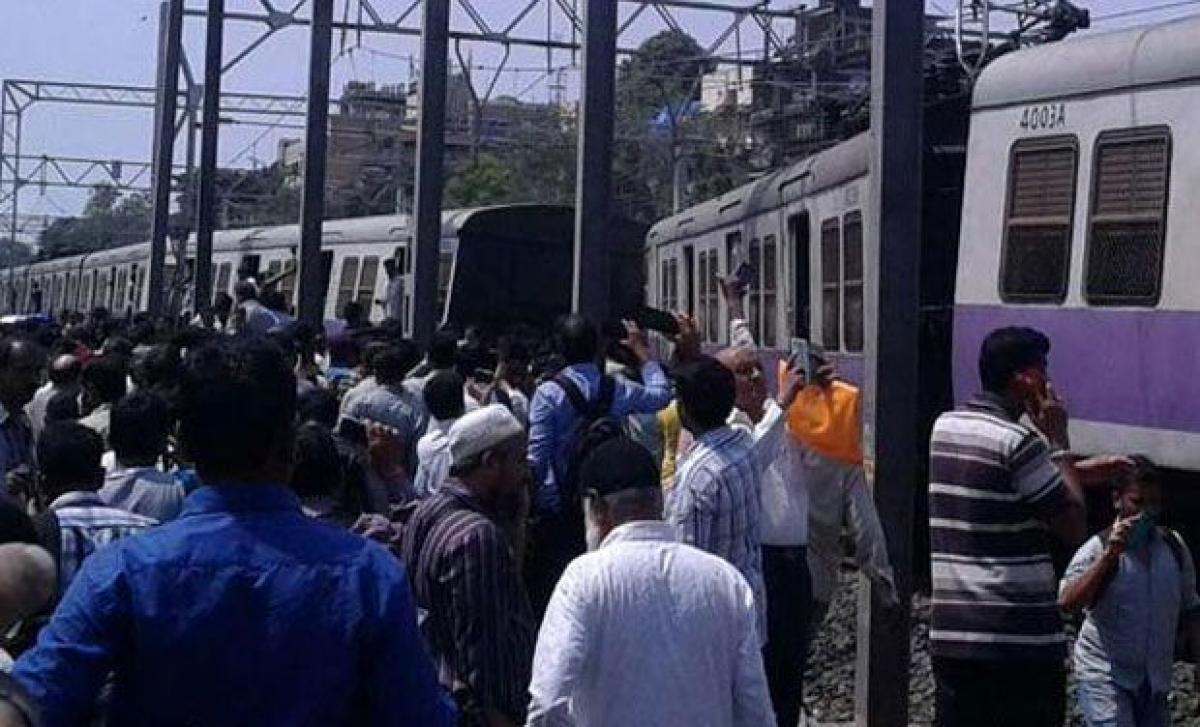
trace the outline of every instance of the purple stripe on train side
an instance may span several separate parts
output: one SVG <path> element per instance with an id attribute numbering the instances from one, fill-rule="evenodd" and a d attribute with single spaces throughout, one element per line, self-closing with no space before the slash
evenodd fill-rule
<path id="1" fill-rule="evenodd" d="M 956 306 L 954 329 L 954 379 L 956 400 L 962 401 L 978 389 L 978 351 L 987 333 L 1002 326 L 1028 326 L 1040 330 L 1051 339 L 1050 372 L 1073 417 L 1091 421 L 1200 433 L 1200 379 L 1194 367 L 1200 356 L 1200 312 L 989 306 Z"/>

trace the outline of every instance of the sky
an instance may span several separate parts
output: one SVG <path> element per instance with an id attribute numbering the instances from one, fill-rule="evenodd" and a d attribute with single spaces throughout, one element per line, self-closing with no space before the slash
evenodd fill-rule
<path id="1" fill-rule="evenodd" d="M 152 86 L 155 74 L 159 0 L 0 0 L 0 78 Z M 141 160 L 150 158 L 153 115 L 150 111 L 40 104 L 26 112 L 22 154 Z M 224 76 L 223 90 L 257 93 L 304 94 L 307 74 L 308 41 L 306 29 L 293 27 L 277 32 Z M 417 38 L 377 35 L 357 36 L 335 33 L 332 89 L 338 90 L 348 79 L 392 83 L 406 81 L 419 47 Z M 548 101 L 554 93 L 547 81 L 546 68 L 564 68 L 562 80 L 569 98 L 577 87 L 578 71 L 569 52 L 560 50 L 548 58 L 544 50 L 515 48 L 508 60 L 508 71 L 499 75 L 494 95 L 513 95 L 528 101 Z M 1166 0 L 1075 0 L 1093 13 L 1093 33 L 1199 13 L 1200 1 L 1183 3 Z M 273 162 L 279 139 L 300 133 L 276 128 L 224 126 L 221 133 L 220 164 L 242 166 Z M 22 213 L 34 215 L 74 214 L 81 208 L 86 192 L 70 190 L 38 191 L 27 187 L 22 193 Z M 674 18 L 705 46 L 729 25 L 729 16 L 677 10 Z M 474 0 L 473 4 L 492 28 L 505 26 L 529 0 Z M 229 22 L 226 29 L 225 54 L 227 61 L 262 34 L 261 26 Z M 622 46 L 631 46 L 666 27 L 662 18 L 649 10 L 638 15 L 622 38 Z M 185 23 L 185 49 L 198 75 L 202 73 L 204 34 L 202 18 L 188 18 Z M 466 43 L 461 51 L 471 65 L 492 68 L 501 61 L 501 51 L 494 45 Z M 517 26 L 522 35 L 546 37 L 545 0 Z M 261 12 L 263 2 L 290 9 L 299 0 L 227 0 L 228 11 Z M 372 0 L 382 15 L 394 18 L 410 4 L 410 0 Z M 747 23 L 741 36 L 744 53 L 762 47 L 761 38 Z M 560 14 L 551 20 L 551 36 L 570 41 L 572 32 Z M 951 12 L 957 0 L 927 0 L 927 10 L 934 14 Z M 452 26 L 466 29 L 471 21 L 456 1 Z M 772 6 L 780 9 L 795 6 L 798 0 L 774 0 Z M 638 6 L 623 2 L 620 15 L 624 21 Z M 346 0 L 336 0 L 336 16 L 341 18 Z M 187 0 L 188 7 L 203 7 L 202 0 Z M 732 4 L 750 5 L 752 0 L 724 0 Z M 734 36 L 722 49 L 732 54 Z M 481 68 L 476 75 L 491 74 Z"/>

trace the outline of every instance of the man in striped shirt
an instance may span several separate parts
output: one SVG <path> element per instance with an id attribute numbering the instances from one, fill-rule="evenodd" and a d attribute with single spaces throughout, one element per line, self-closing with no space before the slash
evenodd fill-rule
<path id="1" fill-rule="evenodd" d="M 940 416 L 932 432 L 929 501 L 933 581 L 931 642 L 939 727 L 1008 725 L 1058 727 L 1064 720 L 1066 641 L 1057 602 L 1057 582 L 1051 551 L 1053 540 L 1074 549 L 1082 540 L 1087 526 L 1082 483 L 1105 477 L 1123 466 L 1116 458 L 1078 466 L 1068 452 L 1067 415 L 1047 376 L 1048 338 L 1029 328 L 1007 328 L 992 332 L 983 343 L 979 365 L 983 390 L 960 409 Z M 1036 429 L 1021 423 L 1025 414 Z"/>
<path id="2" fill-rule="evenodd" d="M 462 416 L 451 426 L 448 439 L 452 462 L 449 479 L 421 503 L 405 528 L 401 553 L 410 570 L 416 603 L 427 615 L 422 627 L 438 668 L 439 682 L 453 693 L 461 712 L 460 727 L 496 727 L 524 724 L 535 637 L 532 612 L 520 580 L 512 544 L 505 533 L 507 504 L 529 483 L 523 426 L 503 405 L 493 404 Z"/>
<path id="3" fill-rule="evenodd" d="M 734 407 L 736 385 L 733 373 L 712 357 L 702 356 L 679 367 L 674 374 L 682 423 L 695 437 L 694 445 L 679 469 L 665 507 L 665 521 L 675 528 L 679 540 L 724 559 L 736 567 L 748 581 L 754 594 L 760 643 L 766 643 L 766 600 L 762 561 L 760 491 L 764 468 L 755 453 L 753 438 L 744 428 L 728 426 L 727 420 Z"/>

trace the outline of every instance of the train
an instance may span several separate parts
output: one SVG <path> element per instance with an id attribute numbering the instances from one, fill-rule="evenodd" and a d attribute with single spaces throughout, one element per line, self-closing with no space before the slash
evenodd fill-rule
<path id="1" fill-rule="evenodd" d="M 571 306 L 575 211 L 569 206 L 512 204 L 443 211 L 437 294 L 438 323 L 463 329 L 470 324 L 485 332 L 521 324 L 543 329 Z M 145 242 L 96 252 L 36 262 L 0 272 L 0 298 L 4 312 L 12 314 L 47 313 L 103 307 L 120 317 L 147 308 L 149 243 Z M 402 318 L 407 332 L 411 329 L 413 220 L 409 214 L 330 220 L 323 225 L 322 258 L 325 320 L 336 319 L 349 301 L 357 301 L 371 320 L 382 320 L 388 280 L 382 262 L 391 258 L 406 282 Z M 214 233 L 212 260 L 213 296 L 232 293 L 237 281 L 249 278 L 280 291 L 291 306 L 296 304 L 298 224 L 248 229 L 224 230 Z M 626 312 L 636 309 L 643 297 L 643 282 L 638 274 L 646 226 L 614 215 L 608 226 L 611 277 L 610 295 L 615 311 Z M 167 256 L 164 273 L 170 310 L 195 310 L 191 287 L 197 240 L 193 234 L 182 248 Z"/>
<path id="2" fill-rule="evenodd" d="M 976 388 L 978 348 L 984 334 L 1000 325 L 1031 325 L 1052 338 L 1051 372 L 1071 404 L 1073 444 L 1081 452 L 1139 452 L 1194 482 L 1200 467 L 1200 380 L 1189 370 L 1200 351 L 1200 247 L 1191 239 L 1200 211 L 1186 192 L 1200 182 L 1200 124 L 1191 124 L 1200 107 L 1200 16 L 1111 33 L 1082 36 L 1002 55 L 983 70 L 971 93 L 927 107 L 923 156 L 920 389 L 926 424 Z M 751 327 L 762 346 L 781 355 L 793 336 L 822 343 L 847 379 L 862 380 L 865 327 L 866 228 L 871 222 L 869 135 L 863 134 L 646 227 L 617 218 L 611 226 L 611 292 L 617 314 L 645 304 L 693 313 L 709 346 L 727 344 L 728 313 L 719 293 L 719 278 L 744 260 L 754 268 L 748 308 Z M 500 327 L 517 321 L 543 325 L 569 308 L 574 213 L 569 206 L 509 205 L 444 213 L 438 296 L 443 323 Z M 90 254 L 32 263 L 0 274 L 0 306 L 8 313 L 106 307 L 120 314 L 146 307 L 147 242 Z M 381 261 L 392 257 L 405 277 L 411 276 L 411 218 L 395 215 L 327 222 L 324 229 L 325 316 L 332 319 L 349 300 L 357 300 L 378 320 L 386 284 Z M 240 276 L 266 277 L 294 301 L 298 226 L 217 232 L 214 247 L 214 291 L 229 291 Z M 167 276 L 185 306 L 195 239 L 168 263 Z"/>
<path id="3" fill-rule="evenodd" d="M 1072 445 L 1080 452 L 1140 452 L 1193 485 L 1200 470 L 1200 380 L 1190 367 L 1200 356 L 1200 250 L 1200 211 L 1188 194 L 1200 181 L 1200 84 L 1200 16 L 1105 34 L 1089 35 L 1013 52 L 996 59 L 979 75 L 967 108 L 927 110 L 924 173 L 921 345 L 922 400 L 930 417 L 971 395 L 978 386 L 978 352 L 983 337 L 996 326 L 1027 325 L 1043 330 L 1052 339 L 1051 374 L 1070 405 Z M 747 310 L 751 327 L 762 344 L 784 352 L 792 336 L 822 343 L 847 378 L 861 378 L 864 322 L 864 225 L 871 221 L 869 137 L 865 134 L 665 219 L 652 227 L 646 241 L 648 296 L 657 306 L 694 311 L 710 344 L 727 342 L 727 313 L 718 293 L 716 278 L 746 260 L 756 269 Z"/>

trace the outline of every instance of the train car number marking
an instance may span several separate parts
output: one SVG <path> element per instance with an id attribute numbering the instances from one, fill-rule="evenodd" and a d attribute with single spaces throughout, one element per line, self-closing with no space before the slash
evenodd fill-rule
<path id="1" fill-rule="evenodd" d="M 1026 107 L 1023 111 L 1019 124 L 1020 129 L 1030 131 L 1058 129 L 1066 124 L 1066 118 L 1065 103 Z"/>

